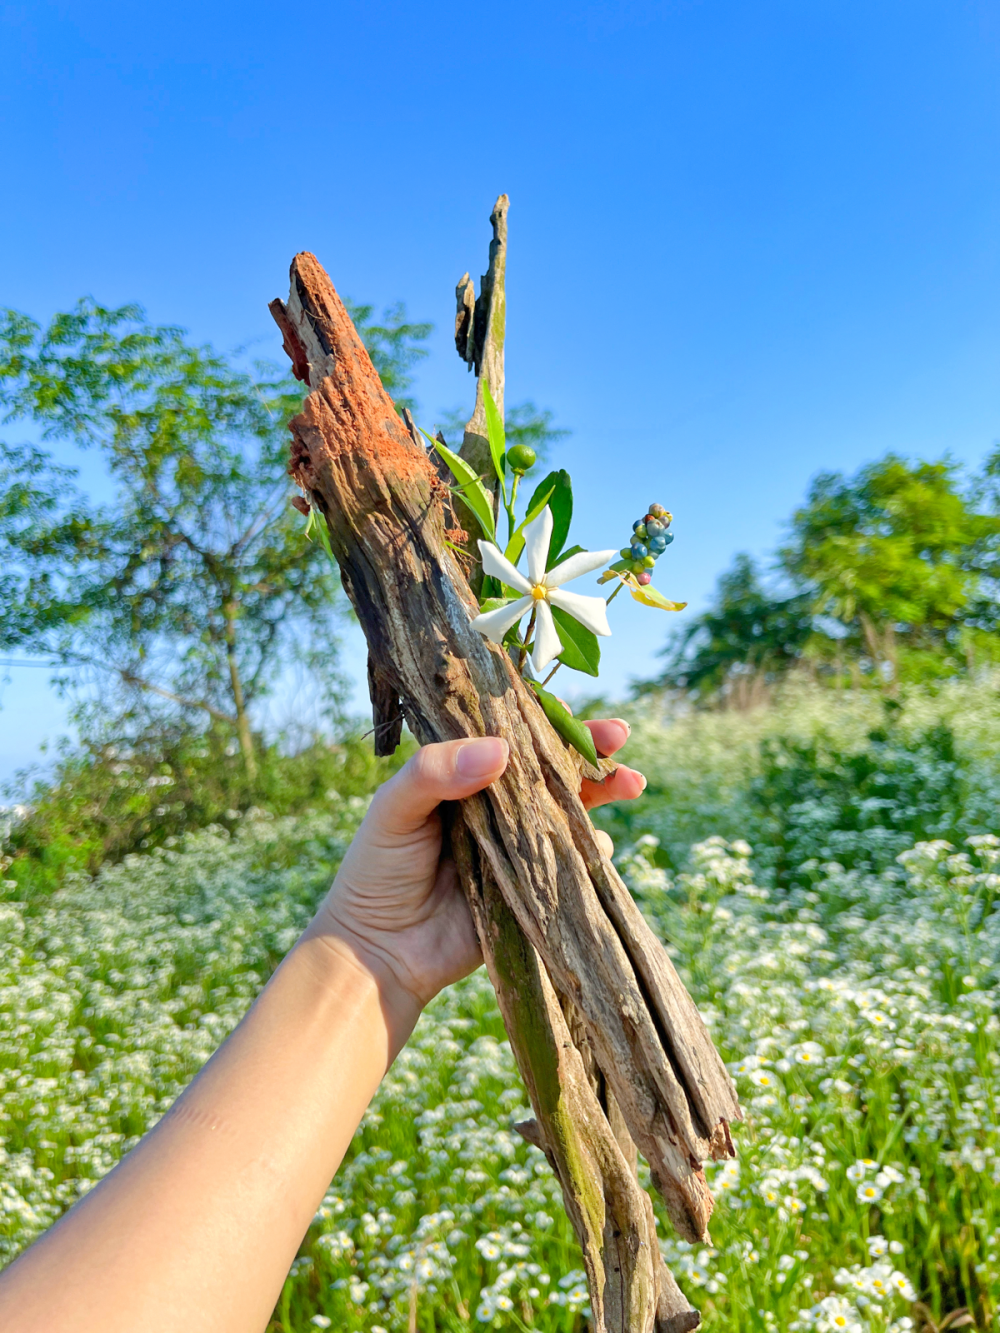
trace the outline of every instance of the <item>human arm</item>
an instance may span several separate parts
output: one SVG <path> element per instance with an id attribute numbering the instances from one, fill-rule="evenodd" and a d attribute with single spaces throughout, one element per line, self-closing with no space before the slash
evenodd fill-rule
<path id="1" fill-rule="evenodd" d="M 428 1001 L 441 987 L 473 970 L 481 958 L 453 865 L 442 861 L 438 802 L 470 795 L 500 775 L 507 760 L 505 743 L 489 739 L 426 747 L 380 790 L 317 916 L 231 1037 L 168 1113 L 115 1170 L 0 1278 L 0 1327 L 7 1333 L 165 1333 L 169 1330 L 245 1333 L 265 1327 L 295 1253 L 376 1087 Z M 614 791 L 598 789 L 592 795 L 629 795 L 629 770 L 619 770 Z"/>

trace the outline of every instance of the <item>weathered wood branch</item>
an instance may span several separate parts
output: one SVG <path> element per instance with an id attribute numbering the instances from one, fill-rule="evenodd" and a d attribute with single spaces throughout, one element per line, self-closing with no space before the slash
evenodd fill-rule
<path id="1" fill-rule="evenodd" d="M 497 200 L 490 218 L 493 228 L 487 272 L 481 277 L 479 298 L 475 297 L 469 273 L 465 274 L 456 287 L 457 309 L 455 338 L 457 350 L 477 376 L 477 390 L 474 411 L 466 426 L 460 454 L 491 487 L 492 472 L 485 416 L 484 383 L 488 385 L 502 420 L 504 413 L 504 350 L 506 317 L 505 284 L 508 196 L 502 193 Z"/>
<path id="2" fill-rule="evenodd" d="M 630 1179 L 635 1184 L 628 1200 L 634 1214 L 640 1212 L 644 1216 L 659 1273 L 655 1285 L 655 1333 L 684 1333 L 699 1326 L 700 1316 L 690 1306 L 660 1255 L 656 1235 L 656 1221 L 651 1198 L 638 1184 L 637 1150 L 620 1110 L 595 1059 L 579 1014 L 572 1005 L 564 1001 L 562 1005 L 569 1035 L 579 1050 L 582 1063 L 603 1115 L 607 1130 L 613 1137 L 628 1167 Z M 605 1248 L 609 1251 L 617 1238 L 605 1226 Z M 620 1286 L 616 1297 L 621 1308 L 625 1308 L 623 1300 L 624 1292 Z"/>
<path id="3" fill-rule="evenodd" d="M 488 792 L 463 803 L 461 818 L 481 871 L 462 880 L 472 903 L 488 884 L 543 965 L 538 974 L 578 1009 L 587 1040 L 632 1138 L 646 1157 L 681 1235 L 703 1238 L 712 1204 L 700 1165 L 706 1156 L 732 1155 L 728 1124 L 740 1114 L 731 1082 L 672 966 L 600 849 L 579 799 L 577 767 L 507 657 L 469 628 L 476 604 L 444 537 L 446 488 L 426 455 L 401 424 L 326 274 L 312 256 L 300 255 L 293 264 L 289 304 L 272 303 L 295 368 L 305 367 L 312 391 L 293 426 L 292 473 L 326 515 L 334 553 L 365 632 L 384 700 L 393 694 L 420 742 L 486 734 L 503 735 L 512 747 L 507 773 Z M 590 1154 L 604 1152 L 605 1180 L 619 1168 L 603 1147 L 605 1131 L 593 1128 L 588 1140 Z M 592 1088 L 593 1105 L 579 1113 L 608 1124 Z M 622 1283 L 624 1309 L 630 1292 L 649 1288 L 640 1278 Z M 686 1303 L 674 1328 L 692 1327 Z M 625 1208 L 634 1234 L 637 1202 Z M 614 1190 L 600 1187 L 614 1216 Z M 598 1257 L 611 1253 L 606 1242 L 591 1248 Z M 665 1282 L 653 1264 L 654 1284 Z"/>
<path id="4" fill-rule="evenodd" d="M 527 1139 L 545 1152 L 560 1182 L 567 1211 L 579 1239 L 588 1275 L 595 1329 L 678 1330 L 696 1327 L 699 1319 L 660 1260 L 651 1199 L 638 1185 L 636 1151 L 579 1023 L 571 1038 L 549 976 L 489 877 L 469 866 L 464 876 L 489 969 L 521 1075 L 538 1118 L 517 1126 Z M 489 383 L 496 402 L 504 403 L 504 319 L 481 325 L 476 346 L 474 289 L 467 273 L 457 287 L 456 348 L 478 373 L 477 400 L 482 428 L 483 378 Z M 506 198 L 501 199 L 493 215 L 494 233 L 487 276 L 483 278 L 479 308 L 505 309 Z M 610 760 L 599 760 L 596 771 L 575 752 L 573 758 L 580 775 L 599 781 L 616 767 Z M 476 885 L 484 900 L 478 903 Z M 467 519 L 475 532 L 475 518 Z"/>
<path id="5" fill-rule="evenodd" d="M 634 1147 L 617 1110 L 610 1119 L 600 1101 L 596 1068 L 589 1069 L 538 954 L 524 936 L 466 829 L 460 825 L 452 830 L 452 846 L 464 884 L 470 886 L 469 901 L 509 1037 L 537 1119 L 516 1126 L 525 1138 L 543 1150 L 560 1182 L 566 1207 L 580 1241 L 588 1276 L 594 1328 L 609 1333 L 686 1333 L 699 1325 L 699 1315 L 688 1302 L 660 1258 L 652 1202 L 638 1184 Z"/>

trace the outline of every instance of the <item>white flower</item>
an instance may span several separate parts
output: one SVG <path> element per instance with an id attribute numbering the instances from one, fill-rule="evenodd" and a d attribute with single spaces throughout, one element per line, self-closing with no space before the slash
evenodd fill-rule
<path id="1" fill-rule="evenodd" d="M 807 1041 L 799 1045 L 795 1052 L 794 1059 L 801 1064 L 810 1064 L 814 1065 L 822 1061 L 825 1053 L 818 1043 Z"/>
<path id="2" fill-rule="evenodd" d="M 884 1188 L 886 1185 L 896 1183 L 903 1183 L 905 1179 L 904 1175 L 896 1168 L 888 1164 L 875 1176 L 875 1182 Z"/>
<path id="3" fill-rule="evenodd" d="M 898 1271 L 894 1271 L 891 1278 L 891 1283 L 901 1297 L 905 1300 L 912 1301 L 916 1299 L 916 1293 L 908 1278 L 902 1273 Z"/>
<path id="4" fill-rule="evenodd" d="M 870 1171 L 876 1168 L 877 1164 L 872 1159 L 860 1159 L 847 1168 L 846 1175 L 847 1179 L 853 1182 L 862 1181 Z"/>
<path id="5" fill-rule="evenodd" d="M 568 558 L 548 572 L 545 568 L 553 525 L 551 509 L 547 507 L 523 530 L 529 577 L 522 575 L 492 542 L 479 541 L 484 572 L 525 595 L 512 603 L 477 616 L 471 623 L 486 637 L 499 644 L 508 630 L 533 606 L 537 612 L 532 657 L 533 669 L 537 675 L 563 650 L 551 611 L 552 606 L 558 607 L 597 635 L 608 636 L 611 632 L 607 621 L 606 600 L 599 596 L 587 596 L 561 591 L 561 585 L 607 564 L 617 555 L 617 551 L 581 552 Z"/>
<path id="6" fill-rule="evenodd" d="M 766 1088 L 775 1086 L 776 1081 L 774 1077 L 765 1071 L 759 1069 L 752 1072 L 748 1075 L 752 1083 L 759 1087 Z"/>

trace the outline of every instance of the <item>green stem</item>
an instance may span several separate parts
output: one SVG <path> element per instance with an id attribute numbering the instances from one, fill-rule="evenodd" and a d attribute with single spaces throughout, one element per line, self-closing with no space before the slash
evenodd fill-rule
<path id="1" fill-rule="evenodd" d="M 609 605 L 620 592 L 624 586 L 624 582 L 620 581 L 618 585 L 608 598 L 605 605 Z"/>
<path id="2" fill-rule="evenodd" d="M 510 500 L 506 507 L 508 518 L 508 544 L 512 538 L 516 526 L 515 505 L 521 474 L 515 472 L 512 483 Z"/>
<path id="3" fill-rule="evenodd" d="M 537 608 L 537 603 L 532 610 L 524 640 L 521 647 L 518 664 L 518 670 L 523 673 L 523 668 L 533 636 L 536 618 Z"/>

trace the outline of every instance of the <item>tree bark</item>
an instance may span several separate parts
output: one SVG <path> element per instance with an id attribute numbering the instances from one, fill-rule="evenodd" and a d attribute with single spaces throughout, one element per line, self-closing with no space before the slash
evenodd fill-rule
<path id="1" fill-rule="evenodd" d="M 588 1277 L 594 1328 L 612 1333 L 653 1330 L 657 1333 L 687 1333 L 701 1321 L 661 1260 L 652 1203 L 637 1182 L 635 1149 L 620 1114 L 613 1125 L 597 1093 L 596 1063 L 589 1068 L 540 959 L 517 924 L 463 824 L 452 828 L 452 847 L 468 897 L 504 1022 L 537 1119 L 515 1126 L 524 1138 L 544 1151 L 560 1183 L 567 1211 L 580 1241 Z"/>
<path id="2" fill-rule="evenodd" d="M 864 612 L 859 612 L 859 619 L 866 645 L 873 662 L 874 669 L 879 676 L 882 689 L 891 697 L 896 697 L 898 693 L 898 657 L 895 630 L 893 623 L 887 623 L 881 633 L 870 617 Z M 887 679 L 883 669 L 887 664 L 891 673 Z"/>
<path id="3" fill-rule="evenodd" d="M 236 630 L 235 626 L 237 610 L 234 603 L 228 601 L 223 609 L 225 621 L 225 638 L 228 668 L 236 713 L 237 734 L 248 777 L 252 782 L 256 781 L 258 772 L 252 736 L 236 654 Z"/>
<path id="4" fill-rule="evenodd" d="M 600 849 L 579 797 L 579 768 L 506 655 L 470 628 L 477 604 L 444 536 L 447 487 L 399 420 L 326 274 L 311 254 L 294 260 L 289 304 L 271 303 L 295 369 L 312 387 L 302 412 L 292 423 L 292 474 L 326 516 L 332 547 L 378 668 L 383 712 L 391 694 L 420 743 L 488 734 L 506 737 L 512 752 L 506 773 L 488 791 L 461 803 L 453 833 L 464 887 L 475 915 L 515 1052 L 539 1118 L 540 1139 L 560 1177 L 587 1259 L 595 1308 L 631 1330 L 653 1330 L 666 1286 L 671 1331 L 691 1327 L 692 1312 L 652 1258 L 656 1233 L 647 1208 L 563 1020 L 556 994 L 578 1010 L 583 1034 L 631 1137 L 648 1161 L 676 1227 L 686 1239 L 704 1239 L 712 1201 L 700 1166 L 705 1157 L 733 1156 L 728 1123 L 742 1117 L 730 1079 L 669 959 Z"/>
<path id="5" fill-rule="evenodd" d="M 459 354 L 477 374 L 477 389 L 474 411 L 466 426 L 460 454 L 484 480 L 489 489 L 493 489 L 493 475 L 486 426 L 484 384 L 488 386 L 502 421 L 504 417 L 505 376 L 504 358 L 506 306 L 505 295 L 508 196 L 504 193 L 498 197 L 490 218 L 493 228 L 487 272 L 481 279 L 479 297 L 475 299 L 473 286 L 468 271 L 456 287 L 457 309 L 455 342 Z"/>

